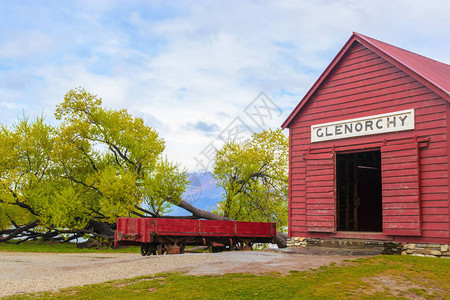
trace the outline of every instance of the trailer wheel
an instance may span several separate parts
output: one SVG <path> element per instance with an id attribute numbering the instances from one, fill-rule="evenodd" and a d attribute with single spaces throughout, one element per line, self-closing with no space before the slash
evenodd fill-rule
<path id="1" fill-rule="evenodd" d="M 157 253 L 157 249 L 156 245 L 155 245 L 151 243 L 141 243 L 141 255 L 143 256 L 156 255 Z"/>
<path id="2" fill-rule="evenodd" d="M 157 245 L 155 243 L 151 243 L 150 245 L 150 249 L 149 254 L 146 255 L 157 255 Z"/>
<path id="3" fill-rule="evenodd" d="M 186 243 L 177 241 L 178 240 L 174 240 L 174 241 L 164 243 L 164 247 L 167 252 L 167 254 L 183 254 L 185 250 L 185 247 Z"/>
<path id="4" fill-rule="evenodd" d="M 217 253 L 222 252 L 227 250 L 227 248 L 223 246 L 210 246 L 209 251 L 210 249 L 210 253 Z"/>
<path id="5" fill-rule="evenodd" d="M 168 253 L 168 252 L 163 243 L 158 243 L 157 248 L 157 254 L 160 255 L 164 255 Z"/>
<path id="6" fill-rule="evenodd" d="M 180 249 L 180 254 L 184 254 L 185 253 L 185 249 L 186 245 L 185 243 L 182 243 Z"/>
<path id="7" fill-rule="evenodd" d="M 140 248 L 141 254 L 142 256 L 146 256 L 149 255 L 150 251 L 150 244 L 148 243 L 141 243 L 141 247 Z"/>

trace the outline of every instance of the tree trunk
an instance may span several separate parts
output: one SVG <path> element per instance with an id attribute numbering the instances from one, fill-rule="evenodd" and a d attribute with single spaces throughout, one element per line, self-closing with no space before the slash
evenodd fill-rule
<path id="1" fill-rule="evenodd" d="M 107 236 L 109 240 L 110 239 L 114 239 L 114 236 L 115 232 L 108 224 L 98 221 L 91 219 L 88 224 L 88 228 L 93 230 L 94 232 L 98 234 Z"/>
<path id="2" fill-rule="evenodd" d="M 187 202 L 183 200 L 182 200 L 176 205 L 192 213 L 195 217 L 211 220 L 227 220 L 225 221 L 232 220 L 232 219 L 215 214 L 204 210 L 199 209 L 193 206 Z"/>
<path id="3" fill-rule="evenodd" d="M 90 234 L 92 238 L 98 237 L 109 241 L 105 243 L 100 240 L 89 239 L 86 241 L 81 243 L 77 243 L 77 248 L 87 248 L 107 246 L 111 246 L 114 239 L 115 231 L 109 224 L 105 223 L 92 219 L 88 223 L 87 229 L 83 230 L 78 230 L 74 233 L 85 233 Z"/>
<path id="4" fill-rule="evenodd" d="M 179 204 L 176 205 L 190 212 L 195 216 L 201 218 L 211 220 L 227 220 L 225 221 L 232 220 L 232 219 L 215 214 L 204 210 L 199 209 L 193 206 L 187 202 L 183 200 L 181 200 Z M 276 232 L 275 242 L 279 248 L 286 248 L 287 246 L 287 234 L 280 232 Z"/>
<path id="5" fill-rule="evenodd" d="M 288 237 L 286 233 L 278 232 L 276 233 L 275 242 L 279 248 L 287 248 L 287 237 Z"/>

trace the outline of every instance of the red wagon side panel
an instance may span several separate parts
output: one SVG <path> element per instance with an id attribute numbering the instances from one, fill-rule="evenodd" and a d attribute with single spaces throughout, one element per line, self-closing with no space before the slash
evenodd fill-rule
<path id="1" fill-rule="evenodd" d="M 193 236 L 199 234 L 199 225 L 198 220 L 180 219 L 155 219 L 151 218 L 156 225 L 155 230 L 156 235 L 178 235 L 182 234 L 188 236 Z"/>
<path id="2" fill-rule="evenodd" d="M 243 237 L 274 237 L 276 234 L 276 230 L 274 233 L 274 227 L 275 229 L 274 223 L 247 222 L 236 222 L 236 236 Z"/>
<path id="3" fill-rule="evenodd" d="M 118 218 L 117 224 L 117 228 L 115 236 L 115 240 L 118 241 L 122 240 L 126 241 L 135 242 L 150 242 L 150 233 L 155 231 L 155 223 L 153 219 L 141 218 Z"/>
<path id="4" fill-rule="evenodd" d="M 221 236 L 228 237 L 235 236 L 235 230 L 236 222 L 234 221 L 226 221 L 202 220 L 198 220 L 198 221 L 200 225 L 200 235 L 203 236 Z"/>
<path id="5" fill-rule="evenodd" d="M 154 237 L 209 237 L 226 238 L 231 237 L 260 238 L 274 238 L 276 235 L 276 227 L 275 223 L 250 222 L 230 221 L 201 220 L 179 219 L 148 218 L 119 218 L 117 222 L 117 229 L 115 237 L 116 243 L 120 242 L 137 243 L 145 243 L 152 242 Z"/>

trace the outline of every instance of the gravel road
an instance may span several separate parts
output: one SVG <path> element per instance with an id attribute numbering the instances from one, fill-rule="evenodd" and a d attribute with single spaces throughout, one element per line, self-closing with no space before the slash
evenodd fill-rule
<path id="1" fill-rule="evenodd" d="M 194 275 L 217 275 L 226 273 L 241 272 L 264 273 L 275 271 L 285 273 L 291 270 L 306 270 L 335 262 L 339 263 L 346 259 L 357 258 L 340 255 L 313 255 L 291 254 L 267 251 L 232 252 L 172 255 L 142 257 L 138 254 L 126 253 L 27 253 L 13 252 L 0 252 L 0 297 L 8 295 L 59 289 L 67 287 L 103 282 L 116 279 L 120 279 L 171 271 L 184 271 Z"/>

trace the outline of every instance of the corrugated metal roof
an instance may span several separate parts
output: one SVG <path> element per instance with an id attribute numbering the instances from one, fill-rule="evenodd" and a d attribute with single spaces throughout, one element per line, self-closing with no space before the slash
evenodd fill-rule
<path id="1" fill-rule="evenodd" d="M 381 51 L 387 54 L 406 67 L 431 83 L 449 95 L 450 95 L 450 65 L 437 61 L 415 53 L 394 46 L 358 33 L 353 34 L 363 39 Z"/>
<path id="2" fill-rule="evenodd" d="M 291 113 L 282 125 L 283 129 L 288 127 L 291 122 L 309 99 L 319 87 L 354 42 L 358 42 L 362 44 L 383 57 L 437 93 L 450 103 L 450 65 L 440 62 L 377 40 L 358 33 L 354 32 L 350 38 L 336 56 L 326 69 L 320 76 L 297 106 Z"/>

